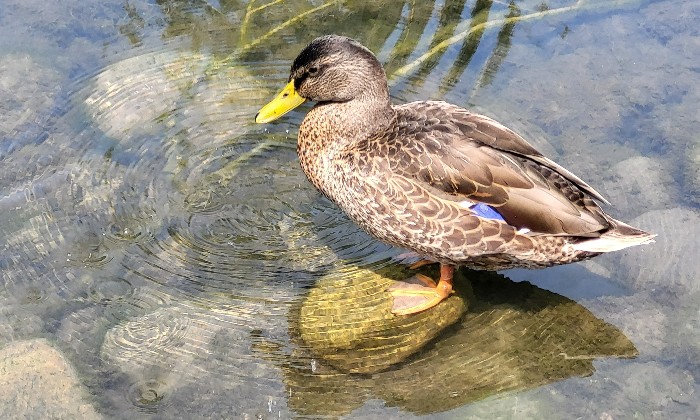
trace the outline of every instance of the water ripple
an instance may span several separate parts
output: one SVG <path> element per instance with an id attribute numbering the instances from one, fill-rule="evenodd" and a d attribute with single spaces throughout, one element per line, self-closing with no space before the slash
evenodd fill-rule
<path id="1" fill-rule="evenodd" d="M 142 380 L 134 383 L 127 389 L 125 397 L 128 402 L 134 406 L 141 412 L 149 414 L 154 414 L 161 410 L 167 399 L 168 384 L 157 379 L 151 379 L 147 380 Z"/>
<path id="2" fill-rule="evenodd" d="M 134 287 L 128 280 L 115 278 L 113 279 L 108 279 L 93 282 L 89 287 L 88 294 L 92 300 L 102 303 L 108 303 L 120 300 L 127 300 L 131 298 L 134 293 Z"/>
<path id="3" fill-rule="evenodd" d="M 39 162 L 47 168 L 44 175 L 0 198 L 0 209 L 19 221 L 2 228 L 9 239 L 0 260 L 6 289 L 13 302 L 45 307 L 45 318 L 58 339 L 80 356 L 82 364 L 100 372 L 130 406 L 143 413 L 161 413 L 175 390 L 201 379 L 247 392 L 262 384 L 270 391 L 265 401 L 284 397 L 279 366 L 288 363 L 296 348 L 289 335 L 288 314 L 318 279 L 333 271 L 340 278 L 353 275 L 355 265 L 380 267 L 397 252 L 371 239 L 309 184 L 298 164 L 294 130 L 302 115 L 292 115 L 270 129 L 253 123 L 258 108 L 287 80 L 288 63 L 255 64 L 175 48 L 167 51 L 146 51 L 102 69 L 68 97 L 53 132 L 44 143 L 53 153 Z M 67 300 L 71 303 L 58 318 L 57 302 Z M 308 364 L 307 356 L 297 354 L 294 363 Z"/>

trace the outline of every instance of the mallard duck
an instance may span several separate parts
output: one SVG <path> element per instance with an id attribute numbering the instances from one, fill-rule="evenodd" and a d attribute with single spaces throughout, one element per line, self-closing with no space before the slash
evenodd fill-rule
<path id="1" fill-rule="evenodd" d="M 372 52 L 355 40 L 343 36 L 329 35 L 314 39 L 293 62 L 288 83 L 274 99 L 260 110 L 255 119 L 258 124 L 273 121 L 306 101 L 317 101 L 299 127 L 297 151 L 302 169 L 315 187 L 344 211 L 356 224 L 381 241 L 414 252 L 425 261 L 440 263 L 440 278 L 437 284 L 425 276 L 418 276 L 419 281 L 409 287 L 392 287 L 393 303 L 392 312 L 398 315 L 412 314 L 431 308 L 452 294 L 454 269 L 459 265 L 488 271 L 518 267 L 539 268 L 579 261 L 604 253 L 653 242 L 653 235 L 614 219 L 603 211 L 596 201 L 609 204 L 598 192 L 573 173 L 543 155 L 519 135 L 493 119 L 443 101 L 421 101 L 392 106 L 384 70 Z"/>

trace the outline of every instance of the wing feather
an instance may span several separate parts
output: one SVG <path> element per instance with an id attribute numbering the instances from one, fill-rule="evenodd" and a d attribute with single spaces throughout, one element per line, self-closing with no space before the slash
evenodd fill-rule
<path id="1" fill-rule="evenodd" d="M 605 201 L 601 195 L 574 174 L 542 155 L 519 135 L 494 120 L 443 102 L 415 102 L 395 107 L 397 119 L 390 132 L 366 141 L 383 144 L 367 144 L 371 149 L 384 151 L 375 154 L 372 165 L 391 168 L 391 172 L 414 182 L 416 186 L 442 199 L 458 201 L 468 200 L 481 202 L 496 208 L 510 226 L 529 229 L 533 234 L 576 235 L 595 235 L 609 226 L 608 220 L 593 199 Z"/>

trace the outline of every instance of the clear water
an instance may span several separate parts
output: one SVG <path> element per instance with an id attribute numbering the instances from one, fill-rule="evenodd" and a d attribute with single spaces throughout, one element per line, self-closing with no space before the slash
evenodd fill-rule
<path id="1" fill-rule="evenodd" d="M 92 404 L 106 417 L 267 418 L 347 416 L 361 418 L 421 416 L 440 418 L 493 417 L 556 418 L 697 417 L 700 349 L 700 245 L 700 140 L 698 132 L 700 93 L 700 5 L 695 1 L 516 1 L 356 2 L 352 1 L 146 2 L 92 1 L 49 3 L 1 0 L 0 13 L 0 348 L 15 340 L 46 338 L 73 364 Z M 376 272 L 401 269 L 392 258 L 403 253 L 367 237 L 307 182 L 296 161 L 295 135 L 306 108 L 270 126 L 254 125 L 254 113 L 286 82 L 291 59 L 316 35 L 339 32 L 361 40 L 385 62 L 395 102 L 440 98 L 488 114 L 526 136 L 539 149 L 588 181 L 612 201 L 614 217 L 659 234 L 656 244 L 573 265 L 537 271 L 505 271 L 508 278 L 465 272 L 461 290 L 473 289 L 468 312 L 452 327 L 429 330 L 436 320 L 417 318 L 415 325 L 378 328 L 407 337 L 409 351 L 382 352 L 367 339 L 362 352 L 329 350 L 311 340 L 348 321 L 349 314 L 339 309 L 330 327 L 309 323 L 317 303 L 327 299 L 331 308 L 347 308 L 332 294 L 347 289 L 348 312 L 365 302 L 361 289 L 380 285 Z M 365 359 L 381 367 L 375 372 L 347 373 Z"/>

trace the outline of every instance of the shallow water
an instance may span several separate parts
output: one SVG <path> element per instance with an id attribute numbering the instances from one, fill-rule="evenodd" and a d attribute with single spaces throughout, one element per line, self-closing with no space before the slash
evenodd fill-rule
<path id="1" fill-rule="evenodd" d="M 700 415 L 696 394 L 700 375 L 700 270 L 694 260 L 700 253 L 700 139 L 697 133 L 700 97 L 700 5 L 693 1 L 497 1 L 377 2 L 310 1 L 226 2 L 82 2 L 51 4 L 2 0 L 0 10 L 0 180 L 0 348 L 11 341 L 44 336 L 76 367 L 90 402 L 106 417 L 254 417 L 335 416 L 404 418 L 409 415 L 443 418 L 488 417 L 656 417 L 693 418 Z M 417 318 L 411 326 L 380 318 L 376 328 L 396 340 L 396 347 L 375 345 L 362 334 L 359 348 L 340 350 L 329 342 L 338 324 L 348 323 L 339 340 L 357 333 L 349 319 L 372 319 L 377 311 L 359 312 L 387 278 L 376 275 L 402 269 L 393 258 L 403 253 L 370 239 L 307 182 L 296 160 L 295 135 L 306 108 L 268 126 L 254 125 L 253 115 L 287 80 L 290 61 L 314 36 L 335 32 L 358 38 L 385 62 L 395 102 L 440 98 L 488 114 L 524 135 L 543 152 L 581 176 L 611 200 L 613 216 L 658 234 L 657 243 L 572 265 L 536 271 L 514 270 L 502 273 L 518 283 L 465 271 L 461 289 L 468 308 L 443 308 L 452 327 L 435 329 L 430 318 Z"/>

